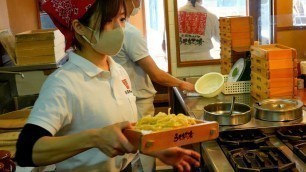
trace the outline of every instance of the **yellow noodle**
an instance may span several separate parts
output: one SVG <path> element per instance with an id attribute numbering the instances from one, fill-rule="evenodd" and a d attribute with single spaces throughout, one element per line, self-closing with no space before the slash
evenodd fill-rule
<path id="1" fill-rule="evenodd" d="M 143 130 L 158 131 L 162 131 L 171 129 L 175 128 L 184 127 L 196 124 L 196 123 L 195 119 L 182 114 L 174 115 L 176 114 L 170 114 L 170 108 L 168 111 L 168 116 L 166 113 L 160 112 L 156 115 L 152 117 L 153 116 L 146 116 L 140 119 L 136 124 L 136 129 Z"/>

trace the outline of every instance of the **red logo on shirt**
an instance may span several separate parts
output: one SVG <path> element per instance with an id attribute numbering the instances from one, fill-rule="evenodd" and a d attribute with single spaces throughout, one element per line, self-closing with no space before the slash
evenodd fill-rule
<path id="1" fill-rule="evenodd" d="M 129 89 L 130 89 L 129 85 L 126 79 L 123 79 L 122 82 L 128 90 Z"/>
<path id="2" fill-rule="evenodd" d="M 180 11 L 178 15 L 179 27 L 179 33 L 190 34 L 206 35 L 205 34 L 205 29 L 206 25 L 207 13 L 195 12 L 190 12 Z"/>

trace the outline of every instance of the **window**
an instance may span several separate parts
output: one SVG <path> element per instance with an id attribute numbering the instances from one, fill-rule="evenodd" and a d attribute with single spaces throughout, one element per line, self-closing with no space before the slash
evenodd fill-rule
<path id="1" fill-rule="evenodd" d="M 306 0 L 293 0 L 293 25 L 296 26 L 305 26 L 306 24 L 306 17 L 305 10 L 306 10 L 305 8 Z"/>
<path id="2" fill-rule="evenodd" d="M 38 1 L 39 12 L 40 20 L 40 28 L 43 29 L 56 29 L 56 27 L 48 14 L 42 10 L 41 5 L 42 2 L 40 1 Z"/>
<path id="3" fill-rule="evenodd" d="M 168 59 L 167 61 L 166 56 L 165 51 L 164 51 L 162 46 L 164 38 L 165 30 L 165 26 L 164 5 L 164 1 L 158 0 L 144 0 L 145 5 L 145 9 L 146 15 L 145 13 L 146 21 L 147 43 L 150 55 L 151 55 L 153 59 L 156 63 L 159 68 L 167 72 L 168 70 Z"/>
<path id="4" fill-rule="evenodd" d="M 272 28 L 273 30 L 273 19 L 271 15 L 271 11 L 272 5 L 270 0 L 262 0 L 260 3 L 260 11 L 258 21 L 258 34 L 259 44 L 263 45 L 265 44 L 269 44 L 273 43 Z"/>
<path id="5" fill-rule="evenodd" d="M 55 29 L 56 27 L 50 17 L 46 12 L 42 11 L 40 13 L 41 29 Z"/>

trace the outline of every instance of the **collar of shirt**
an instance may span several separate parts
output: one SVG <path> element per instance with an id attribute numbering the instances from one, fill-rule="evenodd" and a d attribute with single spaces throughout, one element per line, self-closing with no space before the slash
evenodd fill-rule
<path id="1" fill-rule="evenodd" d="M 201 6 L 202 4 L 198 2 L 195 2 L 195 6 Z M 193 7 L 192 3 L 189 1 L 187 3 L 188 5 Z"/>
<path id="2" fill-rule="evenodd" d="M 104 74 L 109 75 L 109 71 L 106 71 L 98 67 L 94 64 L 86 59 L 73 52 L 70 52 L 69 55 L 69 59 L 71 62 L 72 63 L 79 67 L 80 69 L 90 77 L 95 77 L 97 76 L 102 77 Z M 110 67 L 110 71 L 114 71 L 113 69 L 117 67 L 118 63 L 117 65 L 112 58 L 108 56 L 107 59 L 108 62 Z M 116 73 L 114 72 L 111 74 L 113 75 Z"/>

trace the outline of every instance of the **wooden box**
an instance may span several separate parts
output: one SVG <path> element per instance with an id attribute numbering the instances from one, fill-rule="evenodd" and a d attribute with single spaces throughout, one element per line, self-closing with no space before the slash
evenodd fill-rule
<path id="1" fill-rule="evenodd" d="M 289 97 L 293 98 L 295 94 L 296 96 L 297 88 L 298 87 L 281 87 L 266 89 L 264 89 L 260 86 L 252 83 L 251 86 L 251 93 L 252 93 L 256 94 L 261 95 L 256 97 L 265 98 L 272 98 Z"/>
<path id="2" fill-rule="evenodd" d="M 283 87 L 292 87 L 297 86 L 297 78 L 290 77 L 288 78 L 274 78 L 268 79 L 260 75 L 255 72 L 252 71 L 251 74 L 251 82 L 255 84 L 259 85 L 264 89 L 274 88 Z"/>
<path id="3" fill-rule="evenodd" d="M 222 51 L 222 49 L 220 53 L 221 59 L 228 59 L 226 60 L 233 62 L 231 63 L 235 63 L 238 59 L 243 58 L 247 58 L 247 52 L 240 52 L 238 53 L 234 51 L 227 52 L 229 51 Z"/>
<path id="4" fill-rule="evenodd" d="M 258 66 L 252 65 L 251 67 L 251 71 L 252 71 L 263 77 L 267 79 L 276 78 L 290 78 L 297 77 L 297 70 L 296 68 L 292 68 L 276 69 L 270 69 L 268 70 L 264 68 L 262 68 Z"/>
<path id="5" fill-rule="evenodd" d="M 221 66 L 221 74 L 224 75 L 228 75 L 229 74 L 231 69 L 225 68 Z"/>
<path id="6" fill-rule="evenodd" d="M 220 25 L 220 32 L 229 32 L 233 33 L 236 32 L 251 32 L 254 30 L 253 25 L 253 18 L 250 16 L 229 16 L 227 17 L 220 17 L 219 21 Z"/>
<path id="7" fill-rule="evenodd" d="M 267 61 L 274 60 L 284 60 L 295 59 L 297 58 L 297 54 L 295 49 L 279 44 L 270 44 L 268 45 L 263 45 L 251 46 L 251 52 L 252 56 L 254 56 L 260 58 Z"/>
<path id="8" fill-rule="evenodd" d="M 220 45 L 220 49 L 221 51 L 231 53 L 232 49 L 232 47 L 227 45 L 221 44 Z"/>
<path id="9" fill-rule="evenodd" d="M 33 30 L 31 31 L 24 32 L 16 35 L 16 45 L 15 49 L 16 57 L 16 61 L 17 65 L 32 65 L 41 64 L 56 63 L 60 61 L 65 55 L 65 38 L 59 30 Z"/>
<path id="10" fill-rule="evenodd" d="M 225 66 L 230 68 L 232 66 L 233 62 L 231 58 L 221 58 L 220 60 L 221 66 Z"/>
<path id="11" fill-rule="evenodd" d="M 263 69 L 264 70 L 281 69 L 290 69 L 297 68 L 297 61 L 294 59 L 290 59 L 272 60 L 266 60 L 266 59 L 252 54 L 251 58 L 251 62 L 253 66 L 258 66 L 258 67 Z"/>
<path id="12" fill-rule="evenodd" d="M 293 94 L 287 95 L 276 96 L 272 96 L 268 97 L 270 96 L 264 92 L 259 92 L 255 90 L 251 90 L 251 96 L 257 100 L 258 101 L 270 98 L 290 98 L 288 99 L 292 98 L 296 98 L 295 97 L 297 94 L 297 89 L 295 89 Z"/>
<path id="13" fill-rule="evenodd" d="M 220 64 L 221 70 L 221 74 L 225 75 L 229 74 L 230 71 L 232 67 L 232 63 L 229 61 L 223 60 L 225 59 L 220 59 L 221 65 Z"/>
<path id="14" fill-rule="evenodd" d="M 234 33 L 230 32 L 221 32 L 220 35 L 221 39 L 230 40 L 236 40 L 245 39 L 254 40 L 254 32 L 232 32 Z"/>
<path id="15" fill-rule="evenodd" d="M 17 62 L 17 65 L 21 66 L 24 65 L 34 65 L 45 64 L 49 64 L 58 63 L 64 56 L 65 58 L 66 53 L 64 52 L 60 52 L 62 53 L 57 53 L 53 55 L 48 55 L 34 56 L 22 57 L 18 57 L 16 58 Z"/>
<path id="16" fill-rule="evenodd" d="M 237 39 L 231 40 L 221 39 L 221 44 L 232 48 L 239 47 L 250 47 L 253 43 L 254 41 L 250 39 Z"/>
<path id="17" fill-rule="evenodd" d="M 40 48 L 44 48 L 55 47 L 62 44 L 66 45 L 65 44 L 65 40 L 64 36 L 59 36 L 57 37 L 52 41 L 53 40 L 30 41 L 26 41 L 16 42 L 16 47 L 17 47 L 22 50 L 23 49 L 33 49 L 34 46 L 36 49 Z"/>
<path id="18" fill-rule="evenodd" d="M 186 127 L 177 128 L 165 131 L 159 131 L 155 132 L 147 133 L 143 131 L 132 129 L 128 129 L 123 131 L 124 134 L 132 144 L 140 150 L 140 152 L 145 153 L 157 151 L 172 147 L 186 145 L 205 141 L 212 140 L 217 138 L 219 134 L 219 126 L 217 122 L 213 121 L 214 122 L 209 122 L 197 121 L 197 124 Z"/>
<path id="19" fill-rule="evenodd" d="M 55 41 L 56 39 L 64 36 L 59 30 L 51 29 L 47 29 L 45 30 L 32 30 L 24 32 L 17 34 L 16 35 L 16 43 L 25 42 L 45 41 Z"/>
<path id="20" fill-rule="evenodd" d="M 31 109 L 23 109 L 21 110 L 14 111 L 4 114 L 0 115 L 0 130 L 6 130 L 19 129 L 23 128 L 23 127 L 25 124 L 29 115 L 30 115 Z"/>

